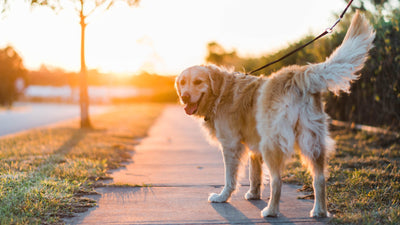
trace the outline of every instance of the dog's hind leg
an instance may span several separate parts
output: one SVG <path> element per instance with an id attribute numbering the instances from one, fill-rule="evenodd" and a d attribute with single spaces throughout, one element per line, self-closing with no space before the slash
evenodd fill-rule
<path id="1" fill-rule="evenodd" d="M 245 199 L 249 200 L 253 200 L 260 199 L 261 193 L 260 193 L 262 178 L 262 165 L 263 161 L 262 160 L 262 156 L 258 153 L 250 153 L 249 172 L 250 187 L 249 191 L 245 194 Z"/>
<path id="2" fill-rule="evenodd" d="M 316 129 L 314 131 L 305 129 L 300 130 L 300 134 L 298 137 L 298 142 L 303 158 L 307 164 L 311 173 L 313 180 L 314 195 L 315 197 L 313 209 L 310 212 L 310 217 L 326 217 L 330 214 L 327 212 L 326 193 L 326 183 L 325 176 L 326 158 L 328 150 L 332 147 L 330 144 L 334 142 L 326 135 L 327 131 L 321 126 L 321 129 Z M 317 130 L 323 131 L 319 133 L 313 132 Z"/>
<path id="3" fill-rule="evenodd" d="M 281 175 L 284 165 L 284 153 L 279 149 L 269 151 L 268 150 L 263 152 L 263 158 L 269 170 L 270 178 L 270 199 L 267 207 L 261 211 L 261 217 L 274 217 L 278 216 L 279 212 L 279 204 L 281 193 L 282 182 Z"/>
<path id="4" fill-rule="evenodd" d="M 310 165 L 312 173 L 313 180 L 314 196 L 315 194 L 314 206 L 312 210 L 310 212 L 310 217 L 326 217 L 328 216 L 326 200 L 326 183 L 324 173 L 325 155 L 323 152 L 318 158 L 311 160 L 311 165 Z"/>
<path id="5" fill-rule="evenodd" d="M 223 155 L 225 170 L 225 186 L 220 194 L 214 193 L 210 194 L 208 201 L 213 203 L 217 203 L 226 202 L 231 196 L 233 192 L 236 188 L 238 172 L 239 164 L 240 166 L 240 161 L 245 150 L 242 144 L 238 143 L 238 144 L 231 146 L 223 146 Z"/>
<path id="6" fill-rule="evenodd" d="M 328 217 L 326 198 L 326 184 L 324 172 L 325 168 L 325 151 L 321 149 L 320 155 L 315 158 L 307 156 L 308 155 L 303 155 L 309 166 L 310 171 L 313 179 L 313 186 L 315 199 L 313 208 L 310 212 L 310 217 Z"/>

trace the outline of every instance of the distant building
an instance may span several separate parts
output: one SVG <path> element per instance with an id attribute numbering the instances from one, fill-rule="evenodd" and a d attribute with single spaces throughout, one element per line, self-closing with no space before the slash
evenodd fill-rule
<path id="1" fill-rule="evenodd" d="M 26 87 L 25 80 L 23 78 L 19 77 L 15 80 L 15 85 L 16 91 L 18 94 L 22 94 L 24 91 Z"/>

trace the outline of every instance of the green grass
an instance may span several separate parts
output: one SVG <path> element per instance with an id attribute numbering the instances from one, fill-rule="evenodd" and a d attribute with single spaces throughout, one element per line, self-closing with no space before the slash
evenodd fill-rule
<path id="1" fill-rule="evenodd" d="M 116 106 L 108 113 L 92 117 L 92 121 L 96 128 L 87 130 L 78 128 L 78 121 L 68 123 L 52 128 L 36 130 L 11 137 L 0 139 L 0 224 L 55 224 L 62 223 L 61 218 L 70 216 L 75 212 L 81 212 L 95 205 L 95 202 L 81 196 L 85 194 L 94 193 L 93 189 L 96 181 L 107 177 L 107 170 L 120 167 L 122 162 L 129 160 L 138 138 L 145 136 L 148 129 L 164 106 L 160 104 L 134 104 Z"/>
<path id="2" fill-rule="evenodd" d="M 328 204 L 329 211 L 333 213 L 334 217 L 330 220 L 330 224 L 400 224 L 400 137 L 343 130 L 336 130 L 331 133 L 337 144 L 336 152 L 329 162 L 329 175 L 327 185 Z M 303 190 L 311 190 L 311 178 L 295 156 L 295 160 L 290 163 L 284 179 L 289 182 L 304 184 Z"/>

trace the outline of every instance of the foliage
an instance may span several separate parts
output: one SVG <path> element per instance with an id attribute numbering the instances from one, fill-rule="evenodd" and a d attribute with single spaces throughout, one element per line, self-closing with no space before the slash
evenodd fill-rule
<path id="1" fill-rule="evenodd" d="M 72 86 L 78 86 L 79 78 L 78 74 L 74 72 L 67 72 L 63 70 L 58 68 L 52 69 L 47 68 L 46 66 L 42 65 L 39 70 L 32 70 L 28 71 L 26 76 L 28 81 L 29 85 L 54 86 L 63 86 L 67 85 Z"/>
<path id="2" fill-rule="evenodd" d="M 154 74 L 144 73 L 140 73 L 142 74 L 131 76 L 129 79 L 128 83 L 137 87 L 146 88 L 153 88 L 158 89 L 166 87 L 173 87 L 174 85 L 174 77 L 172 76 L 162 76 Z"/>
<path id="3" fill-rule="evenodd" d="M 71 2 L 75 7 L 76 11 L 79 13 L 84 10 L 84 16 L 86 17 L 93 13 L 94 11 L 99 10 L 106 10 L 110 8 L 117 0 L 70 0 L 70 4 Z M 51 8 L 52 9 L 57 11 L 62 9 L 65 7 L 66 1 L 56 0 L 26 0 L 29 2 L 34 6 L 46 6 Z M 127 3 L 129 6 L 138 5 L 140 1 L 141 0 L 120 0 L 118 1 L 123 1 Z"/>
<path id="4" fill-rule="evenodd" d="M 19 77 L 25 80 L 26 71 L 23 65 L 22 58 L 18 54 L 13 48 L 9 46 L 3 49 L 0 49 L 0 105 L 4 105 L 11 106 L 14 100 L 16 100 L 19 94 L 20 94 L 16 87 L 16 82 Z"/>
<path id="5" fill-rule="evenodd" d="M 359 123 L 363 123 L 373 125 L 384 125 L 393 129 L 400 130 L 400 33 L 400 15 L 398 10 L 388 18 L 381 16 L 375 17 L 376 23 L 375 22 L 376 37 L 374 42 L 375 48 L 371 50 L 369 59 L 361 72 L 360 80 L 354 83 L 351 90 L 351 95 L 345 95 L 338 97 L 331 95 L 327 98 L 328 102 L 326 107 L 331 116 L 340 120 L 350 120 Z"/>
<path id="6" fill-rule="evenodd" d="M 129 99 L 133 102 L 177 102 L 178 98 L 176 92 L 174 88 L 175 76 L 162 76 L 153 74 L 143 73 L 139 75 L 133 76 L 129 79 L 128 83 L 136 87 L 149 89 L 153 90 L 153 95 L 145 96 L 138 96 L 140 97 Z"/>
<path id="7" fill-rule="evenodd" d="M 109 73 L 102 73 L 96 70 L 88 70 L 88 84 L 91 86 L 105 86 L 109 85 L 116 86 L 128 85 L 140 88 L 153 89 L 157 89 L 157 90 L 166 88 L 169 89 L 173 89 L 175 76 L 168 76 L 153 74 L 145 72 L 135 75 L 117 75 Z M 30 85 L 53 86 L 64 86 L 68 85 L 73 87 L 79 85 L 79 74 L 75 72 L 67 72 L 63 70 L 58 68 L 52 69 L 47 68 L 46 66 L 42 66 L 39 70 L 33 71 L 28 71 L 26 76 L 28 81 Z"/>
<path id="8" fill-rule="evenodd" d="M 380 126 L 385 126 L 396 130 L 400 129 L 400 26 L 400 13 L 399 9 L 390 7 L 386 1 L 378 1 L 381 3 L 367 12 L 362 1 L 358 10 L 363 10 L 373 24 L 376 31 L 376 38 L 374 42 L 375 47 L 370 53 L 371 57 L 366 63 L 359 81 L 355 82 L 351 90 L 352 94 L 338 97 L 328 94 L 326 97 L 327 102 L 326 109 L 329 115 L 335 119 L 350 121 L 358 123 Z M 336 28 L 337 32 L 333 33 L 328 37 L 321 39 L 306 47 L 285 59 L 263 70 L 264 74 L 270 74 L 283 67 L 294 64 L 305 65 L 308 63 L 315 63 L 324 61 L 342 41 L 355 9 L 353 8 Z M 230 67 L 242 68 L 246 71 L 250 71 L 258 67 L 271 62 L 312 39 L 315 35 L 309 35 L 283 49 L 271 54 L 257 58 L 242 58 L 237 55 L 235 51 L 228 52 L 221 46 L 217 43 L 213 42 L 209 43 L 208 48 L 209 53 L 206 59 L 207 62 Z"/>
<path id="9" fill-rule="evenodd" d="M 207 46 L 208 56 L 207 54 L 206 60 L 207 62 L 211 62 L 217 65 L 222 65 L 226 67 L 231 67 L 236 65 L 241 62 L 242 59 L 238 56 L 235 50 L 228 52 L 222 46 L 216 42 L 209 42 Z"/>

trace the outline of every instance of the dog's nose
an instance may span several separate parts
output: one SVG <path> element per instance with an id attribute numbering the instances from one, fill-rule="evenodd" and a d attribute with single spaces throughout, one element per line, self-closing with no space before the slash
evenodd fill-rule
<path id="1" fill-rule="evenodd" d="M 182 96 L 181 98 L 182 98 L 183 103 L 187 103 L 191 101 L 190 100 L 191 97 L 189 93 L 185 92 Z"/>

